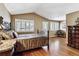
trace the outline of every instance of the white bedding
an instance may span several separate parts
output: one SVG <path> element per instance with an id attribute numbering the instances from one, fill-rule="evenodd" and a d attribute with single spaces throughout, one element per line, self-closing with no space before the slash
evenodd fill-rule
<path id="1" fill-rule="evenodd" d="M 22 34 L 17 36 L 19 37 L 16 39 L 27 39 L 39 37 L 46 37 L 46 35 L 42 35 L 36 34 Z"/>

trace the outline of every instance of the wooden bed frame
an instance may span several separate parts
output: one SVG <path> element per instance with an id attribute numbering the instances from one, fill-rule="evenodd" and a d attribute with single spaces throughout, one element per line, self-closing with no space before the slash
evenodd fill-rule
<path id="1" fill-rule="evenodd" d="M 16 41 L 15 50 L 17 52 L 19 52 L 32 49 L 41 47 L 46 46 L 48 47 L 48 51 L 49 49 L 49 31 L 47 31 L 47 36 L 35 37 L 27 39 L 28 38 L 24 39 L 17 39 L 16 37 Z"/>

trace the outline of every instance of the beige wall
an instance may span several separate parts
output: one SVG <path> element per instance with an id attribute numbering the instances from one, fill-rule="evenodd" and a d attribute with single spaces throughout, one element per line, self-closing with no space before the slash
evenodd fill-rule
<path id="1" fill-rule="evenodd" d="M 3 18 L 3 21 L 10 22 L 11 18 L 10 20 L 10 14 L 2 3 L 0 3 L 0 16 L 4 17 Z"/>
<path id="2" fill-rule="evenodd" d="M 75 11 L 77 12 L 73 12 L 66 15 L 67 22 L 67 26 L 69 26 L 72 25 L 70 26 L 77 24 L 75 22 L 79 16 L 79 11 Z"/>
<path id="3" fill-rule="evenodd" d="M 76 21 L 79 16 L 79 11 L 75 11 L 77 12 L 73 12 L 66 15 L 66 22 L 67 26 L 70 26 L 76 25 L 75 21 Z M 66 38 L 68 39 L 68 27 L 67 28 Z"/>
<path id="4" fill-rule="evenodd" d="M 15 19 L 23 19 L 30 20 L 34 20 L 35 24 L 35 31 L 34 31 L 36 34 L 37 30 L 42 30 L 42 21 L 48 21 L 49 23 L 52 22 L 48 20 L 48 19 L 36 14 L 37 13 L 26 13 L 28 14 L 23 14 L 11 15 L 11 27 L 14 31 L 15 29 Z M 55 33 L 55 31 L 53 32 L 54 31 L 50 31 L 50 37 L 56 36 L 54 35 Z M 49 27 L 50 27 L 50 26 L 49 25 Z"/>

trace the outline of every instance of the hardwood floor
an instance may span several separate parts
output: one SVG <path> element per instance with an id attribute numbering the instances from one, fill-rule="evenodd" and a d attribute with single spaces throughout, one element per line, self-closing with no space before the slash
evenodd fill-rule
<path id="1" fill-rule="evenodd" d="M 21 56 L 79 56 L 79 50 L 72 48 L 68 46 L 67 47 L 66 39 L 62 38 L 50 38 L 50 42 L 49 40 L 50 44 L 49 43 L 50 47 L 49 45 L 50 48 L 48 52 L 47 47 L 40 48 L 36 49 L 30 50 L 16 54 L 16 55 Z"/>
<path id="2" fill-rule="evenodd" d="M 46 50 L 42 48 L 39 48 L 35 49 L 22 52 L 16 54 L 15 56 L 48 56 L 49 54 L 45 51 Z"/>
<path id="3" fill-rule="evenodd" d="M 67 47 L 67 43 L 66 39 L 62 38 L 50 38 L 50 55 L 55 56 L 78 56 L 79 54 L 79 50 L 72 48 L 68 46 Z"/>

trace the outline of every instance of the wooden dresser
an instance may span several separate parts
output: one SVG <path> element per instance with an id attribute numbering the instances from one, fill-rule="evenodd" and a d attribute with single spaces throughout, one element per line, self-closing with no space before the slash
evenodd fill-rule
<path id="1" fill-rule="evenodd" d="M 79 26 L 68 26 L 68 46 L 79 49 Z"/>

